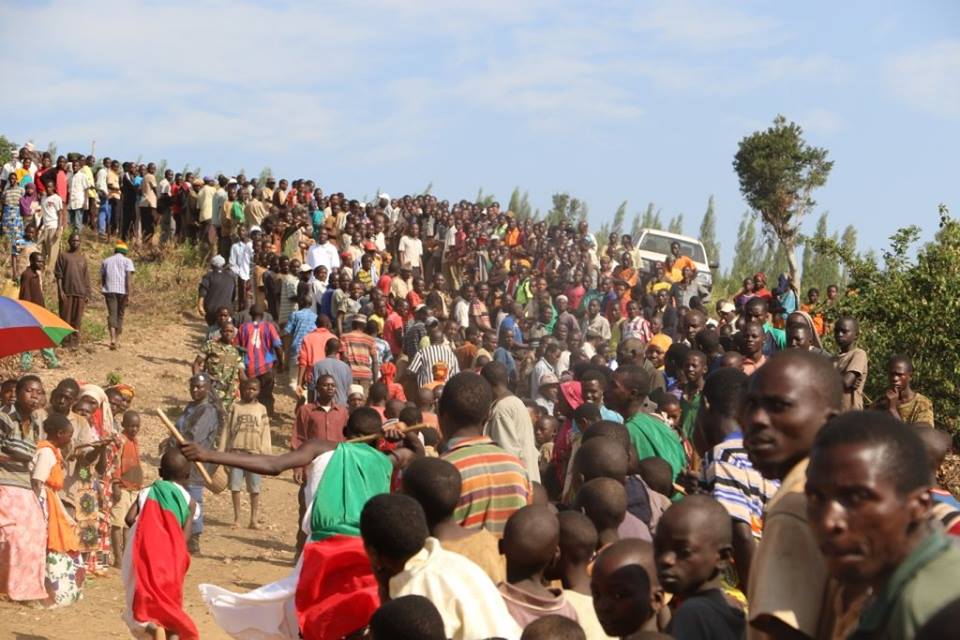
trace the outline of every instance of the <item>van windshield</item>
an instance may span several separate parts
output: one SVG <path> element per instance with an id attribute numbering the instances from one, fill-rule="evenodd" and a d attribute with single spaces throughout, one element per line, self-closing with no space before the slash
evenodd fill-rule
<path id="1" fill-rule="evenodd" d="M 673 242 L 678 242 L 681 250 L 681 255 L 689 256 L 693 261 L 704 264 L 707 262 L 702 248 L 700 244 L 695 244 L 688 241 L 675 239 L 670 237 L 658 235 L 654 233 L 649 232 L 643 236 L 638 248 L 645 251 L 660 253 L 666 255 L 670 255 L 670 247 Z"/>

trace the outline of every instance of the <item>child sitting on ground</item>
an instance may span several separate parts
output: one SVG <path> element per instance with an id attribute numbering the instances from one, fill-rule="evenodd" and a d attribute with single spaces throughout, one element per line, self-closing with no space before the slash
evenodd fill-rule
<path id="1" fill-rule="evenodd" d="M 131 527 L 130 540 L 123 557 L 122 579 L 125 587 L 127 605 L 123 618 L 134 636 L 164 637 L 191 640 L 200 638 L 195 625 L 183 608 L 183 584 L 190 562 L 186 541 L 190 536 L 193 523 L 199 516 L 197 505 L 187 491 L 192 466 L 178 448 L 169 448 L 160 460 L 160 479 L 141 491 L 126 517 L 126 524 Z"/>
<path id="2" fill-rule="evenodd" d="M 660 584 L 679 601 L 667 632 L 684 639 L 738 640 L 746 633 L 746 619 L 742 606 L 722 591 L 721 582 L 724 572 L 732 558 L 732 529 L 728 513 L 718 501 L 706 495 L 694 495 L 686 498 L 670 507 L 660 520 L 654 540 L 657 573 Z"/>
<path id="3" fill-rule="evenodd" d="M 112 479 L 113 485 L 113 505 L 111 509 L 111 539 L 114 556 L 113 563 L 115 568 L 120 568 L 124 549 L 127 541 L 125 533 L 129 531 L 126 527 L 125 518 L 143 486 L 143 470 L 140 463 L 137 438 L 140 428 L 140 414 L 131 410 L 123 413 L 121 420 L 122 435 L 120 439 L 118 462 Z"/>
<path id="4" fill-rule="evenodd" d="M 268 413 L 265 407 L 257 400 L 260 390 L 260 381 L 256 378 L 248 378 L 240 382 L 241 401 L 231 406 L 225 425 L 221 433 L 218 449 L 222 451 L 268 455 L 272 454 L 271 436 Z M 245 479 L 250 499 L 251 509 L 249 529 L 258 529 L 259 502 L 261 483 L 261 475 L 238 468 L 229 468 L 229 486 L 232 498 L 234 515 L 233 528 L 238 528 L 240 521 L 241 499 L 240 493 Z"/>
<path id="5" fill-rule="evenodd" d="M 590 579 L 588 568 L 593 559 L 597 544 L 598 537 L 596 529 L 590 520 L 584 514 L 574 511 L 563 511 L 557 516 L 560 527 L 559 556 L 549 569 L 547 578 L 562 581 L 564 596 L 577 613 L 579 622 L 588 639 L 593 640 L 607 637 L 596 615 L 590 590 Z"/>
<path id="6" fill-rule="evenodd" d="M 499 547 L 507 562 L 507 580 L 498 586 L 508 610 L 521 628 L 546 615 L 556 614 L 578 621 L 576 611 L 565 599 L 562 591 L 545 587 L 544 572 L 558 554 L 560 533 L 559 523 L 553 511 L 547 506 L 529 505 L 515 512 L 508 520 Z"/>

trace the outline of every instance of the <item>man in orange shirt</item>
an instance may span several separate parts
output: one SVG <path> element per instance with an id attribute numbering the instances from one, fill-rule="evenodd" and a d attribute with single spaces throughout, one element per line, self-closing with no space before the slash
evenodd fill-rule
<path id="1" fill-rule="evenodd" d="M 306 386 L 312 383 L 312 373 L 314 364 L 325 357 L 325 349 L 327 341 L 335 336 L 330 329 L 331 323 L 328 317 L 323 314 L 318 314 L 316 322 L 317 328 L 304 337 L 297 358 L 298 369 L 297 388 L 297 394 L 303 397 Z"/>
<path id="2" fill-rule="evenodd" d="M 697 272 L 697 268 L 692 259 L 688 256 L 681 254 L 681 247 L 679 242 L 675 241 L 671 243 L 671 254 L 673 255 L 674 261 L 672 269 L 682 274 L 684 268 L 688 267 L 695 273 Z"/>

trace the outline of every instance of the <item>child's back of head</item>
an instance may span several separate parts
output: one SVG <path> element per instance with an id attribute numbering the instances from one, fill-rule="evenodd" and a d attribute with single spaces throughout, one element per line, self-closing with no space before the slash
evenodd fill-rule
<path id="1" fill-rule="evenodd" d="M 162 456 L 160 462 L 159 474 L 161 479 L 185 485 L 189 481 L 191 469 L 190 468 L 190 463 L 187 459 L 177 447 L 171 447 Z"/>
<path id="2" fill-rule="evenodd" d="M 672 496 L 674 492 L 673 485 L 673 474 L 672 469 L 666 461 L 657 457 L 649 457 L 639 461 L 639 474 L 646 484 L 653 490 L 663 495 L 668 497 Z"/>
<path id="3" fill-rule="evenodd" d="M 566 617 L 558 615 L 547 615 L 536 620 L 525 627 L 520 640 L 586 640 L 585 632 L 578 623 Z"/>
<path id="4" fill-rule="evenodd" d="M 500 548 L 506 559 L 508 571 L 508 581 L 513 576 L 521 575 L 525 578 L 542 573 L 555 558 L 559 545 L 560 530 L 557 516 L 548 506 L 530 505 L 520 509 L 510 516 L 505 526 Z"/>
<path id="5" fill-rule="evenodd" d="M 616 481 L 608 478 L 597 478 L 585 483 L 578 491 L 575 502 L 575 506 L 584 513 L 593 523 L 601 537 L 615 535 L 618 528 L 625 518 L 627 504 L 626 493 L 623 485 Z"/>
<path id="6" fill-rule="evenodd" d="M 593 438 L 582 444 L 575 455 L 574 468 L 584 482 L 599 478 L 610 478 L 621 483 L 625 481 L 628 469 L 628 457 L 625 448 L 613 438 L 600 437 Z"/>
<path id="7" fill-rule="evenodd" d="M 370 632 L 372 640 L 445 640 L 446 636 L 443 620 L 435 605 L 427 598 L 420 595 L 407 595 L 389 601 L 381 605 L 373 615 L 370 621 Z"/>

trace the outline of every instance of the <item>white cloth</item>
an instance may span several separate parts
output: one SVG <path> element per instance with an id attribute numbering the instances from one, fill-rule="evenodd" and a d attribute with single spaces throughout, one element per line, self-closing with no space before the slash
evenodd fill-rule
<path id="1" fill-rule="evenodd" d="M 306 260 L 309 266 L 314 270 L 319 266 L 326 266 L 328 271 L 341 266 L 340 258 L 336 248 L 332 243 L 328 242 L 322 244 L 314 243 L 307 249 Z"/>
<path id="2" fill-rule="evenodd" d="M 82 209 L 87 207 L 87 189 L 94 186 L 85 171 L 79 171 L 73 175 L 70 181 L 68 198 L 69 204 L 68 209 Z"/>
<path id="3" fill-rule="evenodd" d="M 494 637 L 516 640 L 520 637 L 521 631 L 505 604 L 495 585 L 481 568 L 463 556 L 443 549 L 437 539 L 428 537 L 422 550 L 407 561 L 403 571 L 391 578 L 389 582 L 389 594 L 394 599 L 407 595 L 421 595 L 432 601 L 443 619 L 446 637 L 455 640 L 471 640 Z"/>
<path id="4" fill-rule="evenodd" d="M 138 621 L 133 616 L 133 601 L 136 590 L 136 582 L 132 557 L 133 544 L 126 544 L 124 551 L 121 568 L 121 577 L 125 590 L 125 607 L 122 618 L 127 625 L 133 637 L 140 639 L 152 639 L 153 635 L 149 634 L 146 630 L 147 623 Z M 146 487 L 138 493 L 138 503 L 141 511 L 145 503 L 151 487 Z M 180 484 L 174 484 L 189 504 L 191 499 L 189 493 Z M 139 518 L 139 513 L 138 518 L 130 530 L 128 540 L 132 541 L 135 539 Z M 199 507 L 193 515 L 194 523 L 201 516 Z"/>
<path id="5" fill-rule="evenodd" d="M 398 245 L 398 252 L 400 256 L 400 263 L 402 267 L 419 268 L 422 266 L 423 245 L 421 239 L 405 235 L 400 238 Z"/>
<path id="6" fill-rule="evenodd" d="M 302 555 L 289 576 L 246 593 L 236 593 L 211 584 L 199 584 L 199 591 L 216 624 L 232 637 L 238 640 L 298 640 L 300 636 L 295 604 L 296 589 L 302 565 Z M 326 467 L 333 455 L 333 450 L 319 455 L 308 465 L 304 493 L 307 508 L 301 525 L 304 531 L 309 535 L 313 500 Z"/>
<path id="7" fill-rule="evenodd" d="M 55 193 L 46 196 L 41 200 L 42 224 L 42 229 L 55 229 L 59 227 L 60 223 L 60 218 L 59 213 L 63 206 L 63 202 L 59 195 Z"/>
<path id="8" fill-rule="evenodd" d="M 253 259 L 253 242 L 248 240 L 244 242 L 238 241 L 231 246 L 229 265 L 230 271 L 243 280 L 249 280 L 251 275 L 250 271 Z"/>

